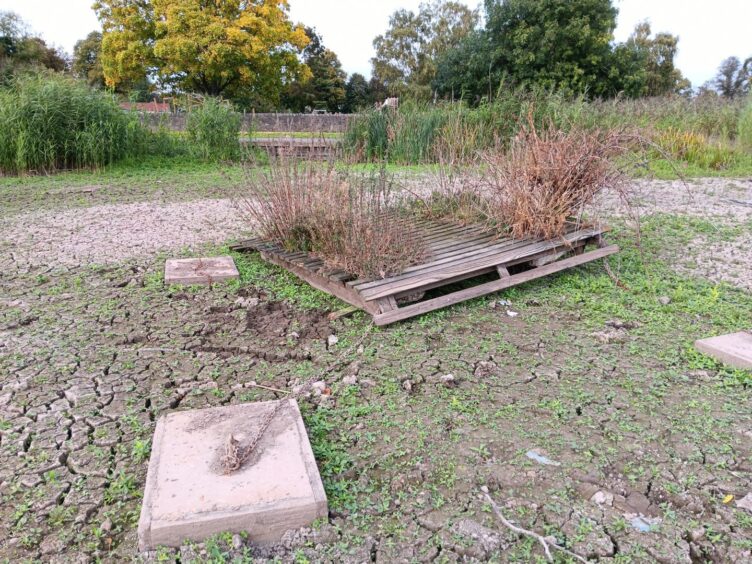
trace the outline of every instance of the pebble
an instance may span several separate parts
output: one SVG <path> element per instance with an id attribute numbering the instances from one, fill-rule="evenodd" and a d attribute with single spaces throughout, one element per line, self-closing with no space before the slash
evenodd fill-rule
<path id="1" fill-rule="evenodd" d="M 447 374 L 441 376 L 441 380 L 445 385 L 450 386 L 454 385 L 456 382 L 455 378 L 453 374 Z"/>
<path id="2" fill-rule="evenodd" d="M 339 340 L 337 336 L 332 334 L 327 339 L 327 346 L 330 348 L 336 345 L 339 341 Z"/>
<path id="3" fill-rule="evenodd" d="M 662 305 L 665 306 L 670 304 L 672 300 L 671 299 L 670 297 L 666 296 L 662 296 L 658 298 L 658 302 Z"/>
<path id="4" fill-rule="evenodd" d="M 608 492 L 598 491 L 589 499 L 598 505 L 602 505 L 613 506 L 614 496 L 612 493 Z"/>

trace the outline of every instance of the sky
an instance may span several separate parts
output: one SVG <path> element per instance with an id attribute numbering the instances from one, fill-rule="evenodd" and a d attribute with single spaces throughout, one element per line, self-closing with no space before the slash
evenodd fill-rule
<path id="1" fill-rule="evenodd" d="M 743 59 L 752 55 L 752 0 L 614 0 L 620 12 L 615 36 L 618 41 L 625 40 L 639 21 L 649 20 L 654 32 L 667 31 L 680 37 L 677 65 L 696 87 L 713 77 L 722 59 L 734 55 Z M 400 8 L 417 9 L 422 0 L 289 0 L 292 20 L 316 28 L 323 38 L 326 46 L 336 52 L 348 73 L 358 72 L 370 77 L 370 60 L 373 55 L 372 40 L 386 30 L 390 14 Z M 10 10 L 19 14 L 30 26 L 32 30 L 48 42 L 71 52 L 76 41 L 83 38 L 91 31 L 100 27 L 91 7 L 93 0 L 0 0 L 0 11 Z M 479 0 L 460 0 L 474 8 L 479 4 Z"/>

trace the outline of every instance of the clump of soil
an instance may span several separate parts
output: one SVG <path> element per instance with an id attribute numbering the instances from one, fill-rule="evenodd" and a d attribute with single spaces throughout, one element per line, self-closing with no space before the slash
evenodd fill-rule
<path id="1" fill-rule="evenodd" d="M 326 311 L 320 310 L 313 310 L 302 312 L 294 309 L 289 305 L 283 302 L 262 302 L 257 306 L 248 310 L 246 317 L 246 331 L 255 336 L 272 340 L 281 337 L 291 338 L 299 342 L 320 339 L 326 339 L 332 332 Z"/>

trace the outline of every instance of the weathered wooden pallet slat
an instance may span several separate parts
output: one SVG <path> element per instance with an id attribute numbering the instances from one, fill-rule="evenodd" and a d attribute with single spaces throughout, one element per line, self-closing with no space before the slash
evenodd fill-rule
<path id="1" fill-rule="evenodd" d="M 371 314 L 376 325 L 385 325 L 500 290 L 605 257 L 619 251 L 617 246 L 606 246 L 601 237 L 608 228 L 570 225 L 564 236 L 554 240 L 514 239 L 506 238 L 477 225 L 461 226 L 445 222 L 419 220 L 412 223 L 414 237 L 403 244 L 412 244 L 419 240 L 429 250 L 429 257 L 421 263 L 407 268 L 396 275 L 380 279 L 356 277 L 340 269 L 329 269 L 323 260 L 304 252 L 288 252 L 271 242 L 258 238 L 245 240 L 234 246 L 234 250 L 258 250 L 263 258 L 286 269 L 313 286 Z M 451 292 L 438 297 L 414 301 L 427 291 L 491 273 L 497 274 L 498 279 Z M 593 243 L 598 245 L 597 250 L 585 251 Z"/>
<path id="2" fill-rule="evenodd" d="M 578 255 L 515 275 L 501 278 L 497 280 L 455 292 L 436 298 L 378 314 L 374 316 L 374 321 L 377 325 L 381 326 L 419 315 L 465 301 L 493 293 L 538 278 L 614 254 L 619 250 L 618 246 L 614 245 Z"/>

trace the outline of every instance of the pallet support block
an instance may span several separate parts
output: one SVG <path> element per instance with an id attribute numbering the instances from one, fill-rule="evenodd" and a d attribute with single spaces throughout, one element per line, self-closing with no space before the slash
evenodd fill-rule
<path id="1" fill-rule="evenodd" d="M 255 436 L 265 415 L 274 407 L 274 402 L 262 402 L 199 410 L 170 413 L 158 420 L 154 437 L 138 531 L 140 550 L 152 550 L 159 546 L 177 547 L 189 540 L 200 542 L 220 532 L 247 533 L 254 543 L 277 543 L 286 531 L 308 526 L 315 520 L 328 516 L 327 500 L 296 400 L 288 399 L 277 413 L 249 459 L 235 472 L 227 474 L 220 462 L 231 434 L 241 447 Z"/>
<path id="2" fill-rule="evenodd" d="M 717 360 L 735 368 L 746 369 L 752 369 L 752 332 L 743 332 L 704 339 L 696 341 L 695 346 L 697 350 Z"/>

